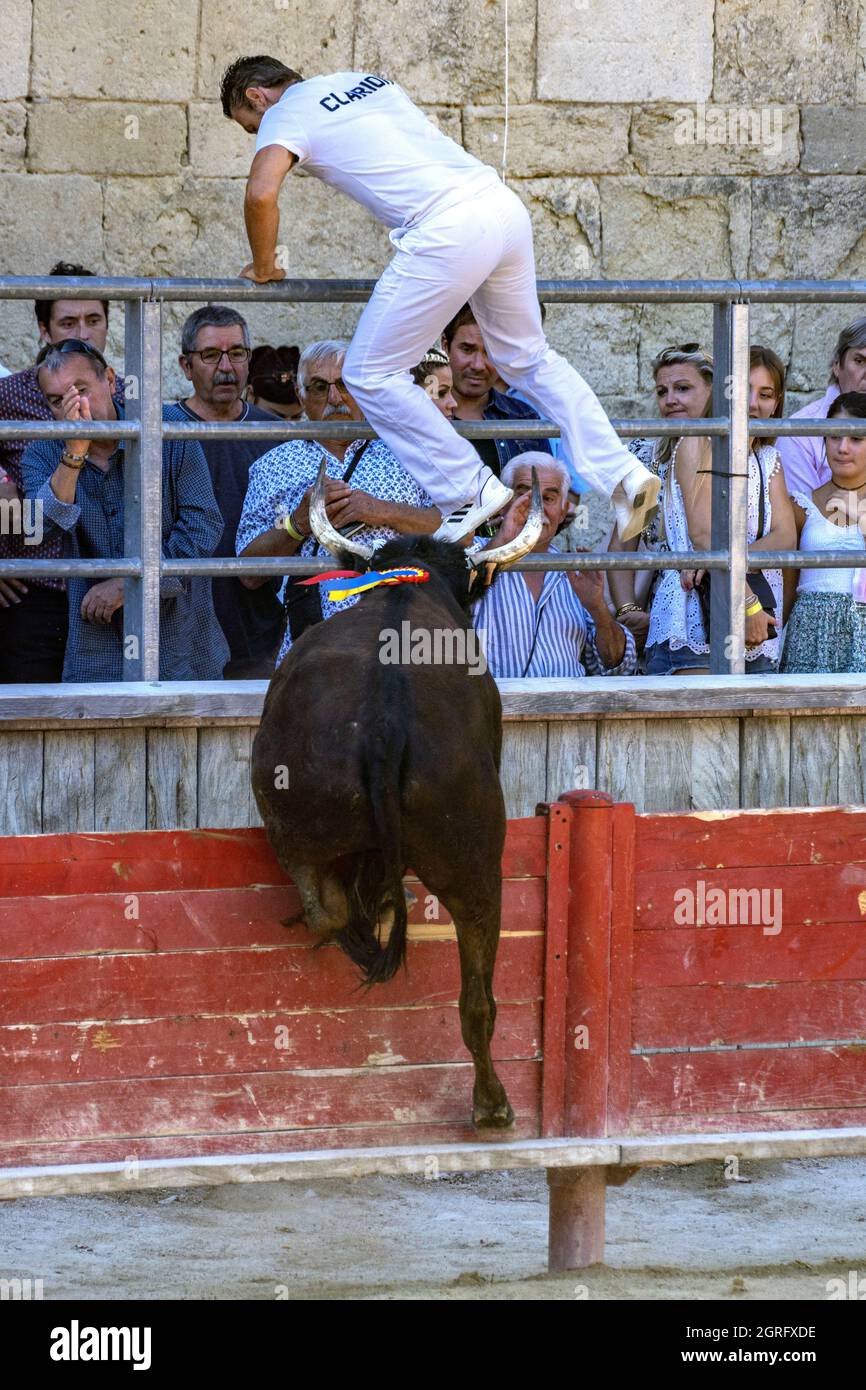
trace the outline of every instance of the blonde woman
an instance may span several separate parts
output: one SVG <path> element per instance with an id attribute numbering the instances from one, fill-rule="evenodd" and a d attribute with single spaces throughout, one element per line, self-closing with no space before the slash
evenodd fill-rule
<path id="1" fill-rule="evenodd" d="M 660 416 L 667 420 L 704 418 L 712 414 L 713 359 L 696 342 L 665 348 L 652 363 L 656 401 Z M 649 611 L 652 589 L 659 576 L 652 570 L 608 572 L 609 593 L 618 620 L 634 634 L 639 652 L 643 650 L 649 627 Z M 659 438 L 639 438 L 629 442 L 628 447 L 646 467 L 661 477 L 663 486 L 674 448 L 679 441 L 674 437 Z M 608 546 L 609 551 L 664 550 L 669 549 L 659 533 L 661 509 L 637 537 L 623 544 L 615 525 Z"/>
<path id="2" fill-rule="evenodd" d="M 705 626 L 698 589 L 704 570 L 665 571 L 660 576 L 652 600 L 646 649 L 646 674 L 708 674 L 709 636 Z M 676 441 L 664 480 L 661 508 L 664 539 L 669 550 L 704 550 L 710 548 L 712 445 L 708 438 L 689 436 Z M 747 488 L 747 539 L 753 550 L 784 550 L 796 547 L 794 512 L 773 438 L 752 439 Z M 762 572 L 772 594 L 772 605 L 762 607 L 762 584 L 756 573 L 754 588 L 747 577 L 743 599 L 745 606 L 746 671 L 751 674 L 775 672 L 778 668 L 782 611 L 782 575 L 780 570 Z M 755 346 L 750 351 L 750 418 L 768 420 L 781 414 L 784 398 L 784 366 L 773 350 Z"/>

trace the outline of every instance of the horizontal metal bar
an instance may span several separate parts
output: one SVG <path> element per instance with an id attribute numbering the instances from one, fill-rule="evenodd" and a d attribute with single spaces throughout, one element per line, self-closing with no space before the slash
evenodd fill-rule
<path id="1" fill-rule="evenodd" d="M 374 429 L 367 422 L 299 421 L 287 422 L 212 421 L 164 422 L 163 437 L 167 439 L 245 439 L 273 441 L 274 445 L 293 439 L 346 441 L 377 438 Z M 113 421 L 74 422 L 46 421 L 0 421 L 0 439 L 138 438 L 140 433 L 140 421 L 128 419 Z M 651 417 L 630 419 L 610 418 L 611 427 L 623 437 L 724 437 L 729 424 L 722 416 L 695 420 L 667 420 Z M 783 436 L 809 436 L 854 437 L 866 435 L 866 420 L 801 418 L 797 419 L 750 420 L 749 432 L 752 437 Z M 456 433 L 470 439 L 528 439 L 560 437 L 560 427 L 549 420 L 453 421 Z"/>
<path id="2" fill-rule="evenodd" d="M 0 299 L 107 298 L 117 300 L 148 299 L 185 302 L 217 300 L 244 302 L 362 302 L 368 298 L 376 282 L 371 279 L 287 279 L 260 285 L 241 279 L 93 277 L 0 277 Z M 854 303 L 866 300 L 866 280 L 821 281 L 817 280 L 552 280 L 537 280 L 537 292 L 543 301 L 553 303 L 710 303 L 740 301 L 788 303 Z"/>
<path id="3" fill-rule="evenodd" d="M 48 438 L 63 439 L 76 439 L 81 438 L 100 439 L 136 438 L 139 433 L 139 422 L 135 420 L 95 421 L 73 421 L 39 420 L 13 421 L 5 420 L 0 423 L 0 440 L 9 439 L 15 440 Z"/>
<path id="4" fill-rule="evenodd" d="M 0 276 L 0 299 L 27 300 L 86 299 L 133 300 L 146 299 L 152 296 L 153 281 L 150 277 L 56 276 L 15 277 L 11 276 Z"/>
<path id="5" fill-rule="evenodd" d="M 690 569 L 701 568 L 713 571 L 727 571 L 730 557 L 723 551 L 693 552 L 549 552 L 527 555 L 509 568 L 519 571 L 621 570 Z M 165 576 L 255 576 L 310 575 L 328 572 L 333 566 L 333 557 L 320 560 L 292 557 L 262 557 L 258 558 L 204 557 L 199 559 L 163 560 L 159 572 Z M 0 578 L 137 577 L 141 572 L 140 560 L 133 557 L 124 559 L 52 560 L 0 560 Z M 751 568 L 785 569 L 855 568 L 851 551 L 806 552 L 794 551 L 776 552 L 748 551 L 748 562 Z"/>
<path id="6" fill-rule="evenodd" d="M 113 558 L 109 559 L 64 559 L 31 561 L 26 559 L 0 559 L 0 578 L 69 578 L 82 577 L 86 578 L 137 577 L 141 572 L 141 561 L 136 558 Z"/>
<path id="7" fill-rule="evenodd" d="M 162 434 L 167 439 L 210 438 L 272 440 L 277 444 L 293 438 L 311 440 L 347 440 L 376 438 L 375 430 L 366 422 L 298 421 L 284 423 L 256 422 L 195 422 L 165 421 Z M 617 432 L 628 437 L 658 436 L 665 437 L 725 435 L 728 423 L 724 418 L 666 421 L 652 417 L 629 420 L 612 419 L 610 423 Z M 472 439 L 528 439 L 560 437 L 560 427 L 547 420 L 506 419 L 495 421 L 452 421 L 457 434 Z"/>

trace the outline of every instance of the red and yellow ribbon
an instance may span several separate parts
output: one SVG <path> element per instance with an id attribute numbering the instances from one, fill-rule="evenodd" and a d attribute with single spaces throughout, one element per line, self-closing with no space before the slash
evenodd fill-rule
<path id="1" fill-rule="evenodd" d="M 300 582 L 306 585 L 331 582 L 346 579 L 353 581 L 328 590 L 327 595 L 328 599 L 333 602 L 356 596 L 380 586 L 407 583 L 423 583 L 429 581 L 429 572 L 419 567 L 403 567 L 382 571 L 369 571 L 362 574 L 356 571 L 334 571 L 311 577 Z"/>

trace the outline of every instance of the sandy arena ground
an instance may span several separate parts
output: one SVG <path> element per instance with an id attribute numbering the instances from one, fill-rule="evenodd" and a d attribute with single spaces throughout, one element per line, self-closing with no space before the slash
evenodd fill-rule
<path id="1" fill-rule="evenodd" d="M 438 1180 L 379 1178 L 309 1184 L 278 1183 L 104 1196 L 32 1199 L 0 1204 L 0 1276 L 43 1278 L 45 1299 L 515 1299 L 828 1300 L 828 1281 L 857 1271 L 866 1294 L 866 1162 L 861 1159 L 742 1164 L 740 1182 L 725 1181 L 720 1164 L 645 1170 L 621 1188 L 609 1188 L 606 1265 L 555 1277 L 546 1274 L 547 1189 L 543 1172 L 442 1176 Z"/>

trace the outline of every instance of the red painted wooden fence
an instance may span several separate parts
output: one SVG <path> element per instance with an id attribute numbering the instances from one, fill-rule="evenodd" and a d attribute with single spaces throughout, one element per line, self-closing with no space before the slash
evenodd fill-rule
<path id="1" fill-rule="evenodd" d="M 415 882 L 407 971 L 368 992 L 358 991 L 355 968 L 334 946 L 315 951 L 305 927 L 279 924 L 298 907 L 296 892 L 278 868 L 260 830 L 57 835 L 0 838 L 0 1167 L 458 1142 L 475 1138 L 469 1122 L 472 1070 L 458 1030 L 459 969 L 453 926 Z M 866 1116 L 866 808 L 640 815 L 597 792 L 572 793 L 534 818 L 510 822 L 505 852 L 502 935 L 494 984 L 499 1006 L 493 1055 L 517 1116 L 512 1138 L 758 1131 L 864 1125 Z M 737 894 L 750 889 L 781 905 L 781 922 L 729 920 Z M 702 906 L 715 888 L 724 890 L 725 923 L 702 920 Z M 604 1182 L 603 1170 L 580 1181 Z"/>

